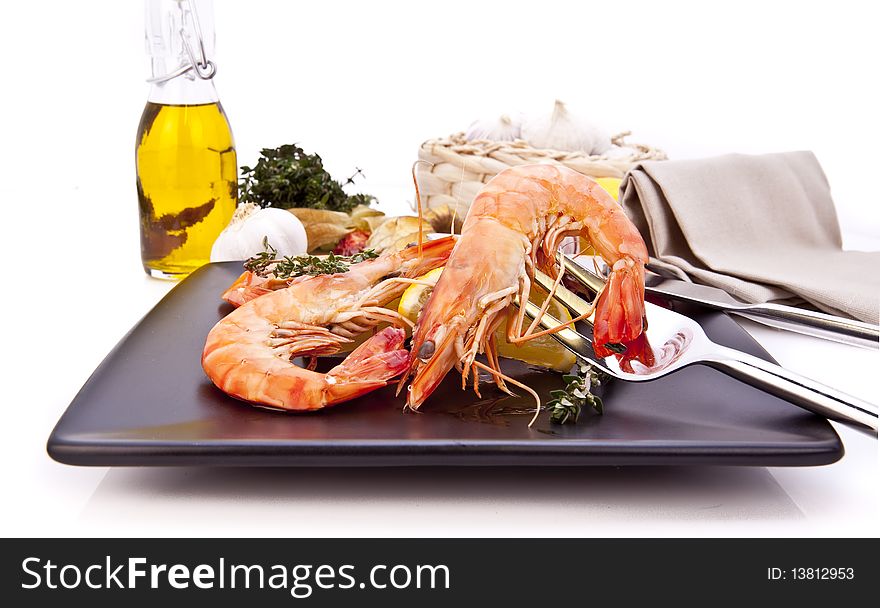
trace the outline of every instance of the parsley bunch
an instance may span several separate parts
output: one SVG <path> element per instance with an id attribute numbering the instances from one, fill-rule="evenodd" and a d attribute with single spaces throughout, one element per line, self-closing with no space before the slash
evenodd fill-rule
<path id="1" fill-rule="evenodd" d="M 316 154 L 307 154 L 295 144 L 287 144 L 275 149 L 268 148 L 261 150 L 261 156 L 253 168 L 246 166 L 241 167 L 242 177 L 239 184 L 239 203 L 251 202 L 265 207 L 289 208 L 300 207 L 338 211 L 349 213 L 356 205 L 368 205 L 375 201 L 375 197 L 365 194 L 346 195 L 342 186 L 352 183 L 357 176 L 363 174 L 359 168 L 343 185 L 334 180 L 324 168 L 321 157 Z"/>

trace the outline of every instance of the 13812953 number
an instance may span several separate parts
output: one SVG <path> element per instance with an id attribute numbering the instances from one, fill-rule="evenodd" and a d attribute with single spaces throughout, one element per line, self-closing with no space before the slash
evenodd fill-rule
<path id="1" fill-rule="evenodd" d="M 792 579 L 797 580 L 852 580 L 854 577 L 854 568 L 840 567 L 835 568 L 831 567 L 796 567 L 789 570 Z"/>

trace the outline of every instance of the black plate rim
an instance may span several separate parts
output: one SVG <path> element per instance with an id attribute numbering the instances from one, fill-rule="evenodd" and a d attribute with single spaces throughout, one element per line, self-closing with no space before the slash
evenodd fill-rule
<path id="1" fill-rule="evenodd" d="M 214 439 L 207 446 L 197 442 L 187 444 L 126 438 L 103 438 L 99 441 L 64 432 L 65 419 L 72 414 L 81 393 L 156 309 L 166 304 L 185 280 L 171 290 L 120 339 L 85 382 L 55 426 L 46 444 L 47 454 L 58 463 L 79 466 L 209 466 L 361 467 L 460 466 L 648 466 L 654 465 L 759 466 L 812 466 L 832 464 L 844 456 L 844 447 L 834 427 L 824 420 L 830 431 L 826 440 L 787 444 L 783 450 L 771 443 L 732 441 L 728 447 L 716 440 L 710 442 L 678 440 L 631 441 L 623 446 L 618 440 L 567 438 L 563 441 L 538 437 L 525 440 L 509 439 L 417 439 L 299 440 L 295 442 L 257 439 L 236 440 Z M 766 360 L 776 362 L 756 339 L 725 313 L 717 313 L 726 317 Z M 231 263 L 204 265 L 186 280 L 208 271 L 209 267 Z"/>

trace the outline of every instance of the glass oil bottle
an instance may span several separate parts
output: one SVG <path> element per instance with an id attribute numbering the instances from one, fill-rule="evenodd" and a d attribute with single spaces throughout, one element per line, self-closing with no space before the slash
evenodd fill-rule
<path id="1" fill-rule="evenodd" d="M 237 201 L 237 160 L 232 133 L 214 86 L 215 65 L 209 58 L 213 52 L 213 14 L 210 0 L 146 0 L 146 44 L 152 67 L 151 89 L 138 128 L 136 144 L 137 192 L 139 202 L 141 249 L 144 270 L 153 277 L 179 279 L 207 262 L 214 240 L 231 219 Z"/>

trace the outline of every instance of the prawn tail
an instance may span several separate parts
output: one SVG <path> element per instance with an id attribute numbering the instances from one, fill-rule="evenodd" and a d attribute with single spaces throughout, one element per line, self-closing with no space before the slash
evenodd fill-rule
<path id="1" fill-rule="evenodd" d="M 445 264 L 456 242 L 457 237 L 451 235 L 443 237 L 424 241 L 420 252 L 418 246 L 411 246 L 399 252 L 400 260 L 405 266 L 403 276 L 413 278 L 420 276 L 433 269 Z"/>
<path id="2" fill-rule="evenodd" d="M 409 364 L 409 353 L 403 347 L 405 336 L 404 330 L 394 327 L 387 327 L 373 336 L 358 347 L 341 363 L 327 373 L 326 401 L 327 405 L 352 399 L 387 385 L 389 381 L 405 371 Z"/>
<path id="3" fill-rule="evenodd" d="M 645 317 L 643 280 L 641 267 L 624 259 L 615 264 L 606 285 L 597 302 L 594 326 L 594 351 L 597 356 L 605 357 L 620 351 L 618 345 L 625 345 L 636 340 L 643 332 L 643 321 Z"/>
<path id="4" fill-rule="evenodd" d="M 249 271 L 244 271 L 226 291 L 221 296 L 223 300 L 236 307 L 240 306 L 251 300 L 274 291 L 263 284 L 269 281 Z"/>

